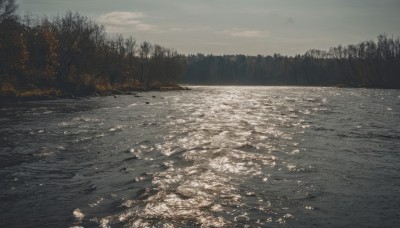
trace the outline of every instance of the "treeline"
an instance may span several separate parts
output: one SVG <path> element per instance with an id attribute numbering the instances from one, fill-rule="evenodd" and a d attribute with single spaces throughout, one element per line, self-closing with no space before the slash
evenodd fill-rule
<path id="1" fill-rule="evenodd" d="M 311 50 L 303 55 L 298 55 L 291 57 L 276 54 L 272 56 L 262 56 L 226 55 L 222 56 L 204 55 L 200 54 L 187 56 L 186 70 L 182 78 L 183 83 L 203 84 L 240 85 L 300 85 L 323 86 L 343 86 L 362 87 L 385 88 L 400 88 L 400 42 L 399 38 L 394 39 L 384 35 L 379 35 L 377 41 L 367 41 L 354 45 L 332 47 L 327 51 L 315 50 Z"/>
<path id="2" fill-rule="evenodd" d="M 64 16 L 52 18 L 44 17 L 39 18 L 34 16 L 27 15 L 22 19 L 17 16 L 15 0 L 0 0 L 0 87 L 2 95 L 12 95 L 21 91 L 49 91 L 60 94 L 88 94 L 101 91 L 120 90 L 155 89 L 165 86 L 173 86 L 184 67 L 184 58 L 175 51 L 158 45 L 153 45 L 148 42 L 137 43 L 132 37 L 126 39 L 120 35 L 111 36 L 106 33 L 104 28 L 81 14 L 69 12 Z"/>

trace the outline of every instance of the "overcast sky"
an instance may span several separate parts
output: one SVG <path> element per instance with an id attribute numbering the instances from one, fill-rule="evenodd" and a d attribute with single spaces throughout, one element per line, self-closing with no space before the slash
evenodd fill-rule
<path id="1" fill-rule="evenodd" d="M 67 10 L 78 11 L 106 26 L 108 33 L 120 33 L 126 36 L 131 35 L 140 42 L 145 40 L 178 50 L 178 52 L 186 54 L 190 53 L 221 54 L 270 55 L 278 52 L 285 55 L 302 54 L 312 48 L 327 50 L 330 46 L 354 43 L 375 38 L 380 34 L 385 33 L 396 37 L 400 35 L 400 0 L 67 0 L 17 0 L 21 15 L 28 11 L 35 14 L 52 16 L 65 13 Z"/>

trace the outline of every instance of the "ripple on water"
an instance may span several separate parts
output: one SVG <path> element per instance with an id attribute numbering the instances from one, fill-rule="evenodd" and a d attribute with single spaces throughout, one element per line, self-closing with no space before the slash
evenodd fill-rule
<path id="1" fill-rule="evenodd" d="M 2 225 L 9 227 L 44 226 L 59 227 L 68 224 L 78 227 L 241 227 L 323 226 L 327 225 L 344 227 L 363 226 L 394 226 L 400 223 L 397 214 L 399 195 L 396 191 L 399 184 L 399 125 L 398 91 L 328 88 L 272 87 L 197 87 L 189 92 L 172 92 L 163 94 L 163 100 L 157 92 L 145 93 L 141 102 L 132 96 L 107 97 L 83 99 L 79 102 L 66 100 L 11 105 L 0 109 L 0 160 L 0 199 L 6 203 L 0 205 Z M 21 219 L 15 220 L 17 214 Z M 144 103 L 151 100 L 150 105 Z"/>
<path id="2" fill-rule="evenodd" d="M 166 156 L 179 162 L 172 161 L 164 163 L 166 170 L 155 173 L 152 177 L 152 191 L 148 191 L 141 200 L 128 199 L 123 203 L 128 209 L 119 214 L 104 218 L 100 221 L 101 225 L 111 224 L 117 221 L 136 226 L 156 225 L 158 220 L 163 223 L 197 225 L 219 227 L 232 225 L 234 223 L 245 223 L 249 221 L 250 217 L 247 212 L 237 213 L 235 208 L 245 205 L 243 197 L 254 197 L 255 193 L 251 191 L 243 192 L 239 189 L 238 183 L 242 182 L 245 177 L 260 176 L 266 182 L 271 175 L 263 173 L 266 167 L 274 168 L 279 160 L 276 156 L 270 154 L 273 146 L 264 142 L 291 138 L 284 131 L 272 126 L 269 121 L 261 118 L 266 113 L 254 111 L 260 109 L 261 105 L 256 102 L 242 106 L 220 99 L 223 105 L 213 104 L 208 112 L 201 108 L 202 104 L 186 104 L 186 109 L 192 112 L 179 118 L 168 116 L 166 118 L 174 121 L 168 123 L 172 128 L 169 135 L 165 135 L 163 144 L 157 144 L 153 147 Z M 147 145 L 141 144 L 139 148 L 128 151 L 140 157 L 144 154 L 141 150 L 149 150 Z M 290 119 L 280 117 L 271 120 L 275 123 L 282 123 Z M 260 201 L 253 206 L 258 209 L 264 202 Z M 245 110 L 232 110 L 232 106 L 239 107 Z M 296 166 L 288 165 L 288 169 L 293 170 Z M 289 218 L 282 216 L 282 221 Z M 274 103 L 268 99 L 267 103 Z M 269 214 L 267 209 L 264 214 Z M 212 103 L 218 103 L 214 99 Z M 198 109 L 193 107 L 200 105 Z M 139 182 L 142 178 L 136 178 Z M 286 110 L 286 106 L 281 109 Z"/>

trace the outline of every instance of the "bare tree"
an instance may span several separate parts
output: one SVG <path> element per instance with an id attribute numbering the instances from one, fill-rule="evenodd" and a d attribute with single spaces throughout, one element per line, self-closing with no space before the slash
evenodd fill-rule
<path id="1" fill-rule="evenodd" d="M 125 40 L 125 47 L 126 53 L 129 57 L 133 57 L 135 55 L 136 51 L 136 40 L 131 37 L 133 36 L 131 36 Z"/>
<path id="2" fill-rule="evenodd" d="M 128 78 L 132 83 L 134 80 L 134 71 L 136 70 L 134 65 L 135 61 L 136 45 L 136 41 L 131 35 L 129 38 L 125 39 L 124 45 L 125 43 L 126 57 L 126 71 L 125 73 Z"/>
<path id="3" fill-rule="evenodd" d="M 16 11 L 18 7 L 18 5 L 16 5 L 15 0 L 0 0 L 0 23 L 1 23 L 6 20 L 14 20 L 18 19 L 17 14 L 16 16 Z"/>
<path id="4" fill-rule="evenodd" d="M 146 77 L 147 79 L 147 84 L 149 84 L 149 79 L 147 78 L 148 74 L 147 64 L 149 60 L 149 55 L 152 49 L 152 45 L 149 42 L 145 41 L 140 45 L 139 54 L 139 55 L 141 63 L 141 71 L 140 83 L 143 84 Z"/>
<path id="5" fill-rule="evenodd" d="M 149 56 L 150 53 L 152 49 L 152 45 L 149 42 L 145 41 L 140 45 L 139 53 L 141 60 L 148 60 Z"/>

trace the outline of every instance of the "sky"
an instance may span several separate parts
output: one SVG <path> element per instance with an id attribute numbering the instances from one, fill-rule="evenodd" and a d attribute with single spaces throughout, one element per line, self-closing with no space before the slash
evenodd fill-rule
<path id="1" fill-rule="evenodd" d="M 367 40 L 375 39 L 380 33 L 395 37 L 400 36 L 400 0 L 226 0 L 67 0 L 17 0 L 20 15 L 28 12 L 38 15 L 46 15 L 51 16 L 62 15 L 69 10 L 79 12 L 104 25 L 108 33 L 118 33 L 127 37 L 132 36 L 139 42 L 146 41 L 174 49 L 183 54 L 194 54 L 198 53 L 219 55 L 223 54 L 270 55 L 277 53 L 287 55 L 304 54 L 307 50 L 314 49 L 328 50 L 331 46 L 354 44 Z"/>

